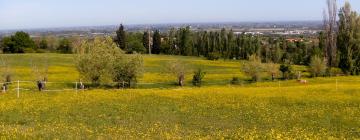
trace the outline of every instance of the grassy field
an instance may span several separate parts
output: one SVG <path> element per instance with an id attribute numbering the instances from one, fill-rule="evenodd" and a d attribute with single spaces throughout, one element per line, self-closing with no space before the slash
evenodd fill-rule
<path id="1" fill-rule="evenodd" d="M 140 89 L 116 90 L 90 90 L 78 92 L 71 91 L 49 92 L 37 92 L 36 90 L 22 91 L 18 99 L 14 90 L 0 96 L 0 139 L 19 139 L 155 139 L 284 139 L 360 139 L 360 77 L 341 77 L 309 79 L 309 84 L 305 85 L 293 81 L 265 82 L 240 86 L 232 86 L 228 84 L 230 79 L 234 76 L 245 78 L 240 71 L 240 62 L 234 61 L 209 61 L 191 57 L 157 56 L 145 56 L 146 72 L 139 82 L 144 83 L 160 83 L 149 85 L 141 85 Z M 43 59 L 46 55 L 50 62 L 49 81 L 62 82 L 72 82 L 77 80 L 78 75 L 72 63 L 73 59 L 72 55 L 44 54 L 27 54 L 25 55 L 10 55 L 4 56 L 9 62 L 13 71 L 13 80 L 34 80 L 31 74 L 30 60 Z M 188 86 L 183 88 L 175 87 L 171 85 L 173 78 L 163 74 L 163 66 L 170 60 L 180 59 L 188 63 L 191 68 L 204 68 L 208 73 L 205 79 L 205 87 L 197 88 L 190 86 L 191 75 L 187 76 Z M 56 85 L 48 87 L 56 89 L 65 85 Z"/>

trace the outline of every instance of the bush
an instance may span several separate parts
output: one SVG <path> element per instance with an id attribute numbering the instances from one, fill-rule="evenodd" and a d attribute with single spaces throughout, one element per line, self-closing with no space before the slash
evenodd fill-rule
<path id="1" fill-rule="evenodd" d="M 146 51 L 145 47 L 143 47 L 143 44 L 141 42 L 137 41 L 133 41 L 129 43 L 128 46 L 128 53 L 145 53 Z"/>
<path id="2" fill-rule="evenodd" d="M 185 84 L 185 78 L 186 70 L 187 70 L 186 66 L 184 62 L 177 60 L 179 61 L 173 61 L 168 63 L 166 69 L 167 72 L 175 76 L 176 76 L 178 85 L 180 86 L 184 86 Z"/>
<path id="3" fill-rule="evenodd" d="M 76 61 L 76 65 L 81 77 L 86 80 L 92 82 L 93 85 L 99 85 L 103 82 L 107 82 L 111 81 L 112 77 L 111 78 L 113 71 L 113 63 L 116 58 L 124 54 L 123 53 L 116 45 L 115 45 L 111 39 L 107 38 L 104 40 L 100 38 L 96 38 L 94 41 L 90 42 L 84 42 L 77 48 L 82 48 L 85 50 L 77 54 L 75 59 Z"/>
<path id="4" fill-rule="evenodd" d="M 221 56 L 219 53 L 214 52 L 210 53 L 209 53 L 207 57 L 208 60 L 218 60 L 222 57 Z"/>
<path id="5" fill-rule="evenodd" d="M 282 73 L 283 75 L 283 79 L 289 79 L 290 78 L 292 74 L 291 75 L 292 68 L 290 64 L 281 64 L 279 69 Z"/>
<path id="6" fill-rule="evenodd" d="M 344 75 L 343 71 L 339 68 L 327 68 L 326 72 L 327 74 L 325 75 L 330 76 L 340 76 Z"/>
<path id="7" fill-rule="evenodd" d="M 50 52 L 48 50 L 44 49 L 38 49 L 37 48 L 36 53 L 45 53 Z"/>
<path id="8" fill-rule="evenodd" d="M 113 80 L 118 83 L 118 88 L 123 87 L 131 88 L 136 86 L 138 77 L 139 77 L 142 75 L 143 69 L 143 59 L 140 55 L 136 55 L 134 56 L 130 56 L 120 57 L 115 60 L 114 65 L 114 71 Z"/>
<path id="9" fill-rule="evenodd" d="M 254 55 L 250 56 L 250 57 L 248 62 L 243 64 L 242 69 L 244 73 L 252 78 L 252 81 L 256 81 L 255 82 L 259 81 L 261 77 L 260 76 L 261 72 L 263 72 L 263 66 L 261 62 L 261 59 L 255 55 Z"/>
<path id="10" fill-rule="evenodd" d="M 200 69 L 198 69 L 194 74 L 192 82 L 194 86 L 201 87 L 202 85 L 202 80 L 206 74 L 205 72 L 204 72 Z"/>
<path id="11" fill-rule="evenodd" d="M 60 52 L 58 53 L 69 54 L 73 53 L 73 49 L 69 40 L 65 38 L 61 40 L 60 40 L 59 45 L 60 46 L 56 49 Z"/>
<path id="12" fill-rule="evenodd" d="M 239 77 L 233 77 L 231 81 L 229 82 L 233 85 L 241 85 L 242 83 Z"/>
<path id="13" fill-rule="evenodd" d="M 326 72 L 327 66 L 326 67 L 326 62 L 321 58 L 317 56 L 314 56 L 311 60 L 309 67 L 309 71 L 312 75 L 313 77 L 324 76 Z"/>
<path id="14" fill-rule="evenodd" d="M 24 53 L 36 53 L 36 51 L 32 48 L 25 48 L 23 49 Z"/>

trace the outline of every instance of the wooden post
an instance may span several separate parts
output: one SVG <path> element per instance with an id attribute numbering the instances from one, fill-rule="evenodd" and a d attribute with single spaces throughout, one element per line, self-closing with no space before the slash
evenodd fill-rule
<path id="1" fill-rule="evenodd" d="M 19 94 L 21 93 L 19 93 L 20 91 L 19 79 L 17 82 L 17 98 L 19 98 Z"/>
<path id="2" fill-rule="evenodd" d="M 278 81 L 278 86 L 280 89 L 280 81 Z"/>
<path id="3" fill-rule="evenodd" d="M 1 87 L 3 88 L 2 92 L 5 93 L 6 93 L 6 86 L 4 85 Z"/>
<path id="4" fill-rule="evenodd" d="M 76 95 L 78 92 L 78 83 L 76 82 L 75 87 Z"/>
<path id="5" fill-rule="evenodd" d="M 336 79 L 336 93 L 338 90 L 338 79 Z"/>

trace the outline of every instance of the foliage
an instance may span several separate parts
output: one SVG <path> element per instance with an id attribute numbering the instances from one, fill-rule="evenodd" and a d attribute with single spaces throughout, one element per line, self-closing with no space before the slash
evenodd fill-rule
<path id="1" fill-rule="evenodd" d="M 138 41 L 131 41 L 133 42 L 129 42 L 128 45 L 128 52 L 135 53 L 133 52 L 138 53 L 145 53 L 146 51 L 146 49 L 144 48 L 142 43 Z"/>
<path id="2" fill-rule="evenodd" d="M 279 71 L 279 66 L 273 63 L 269 63 L 265 65 L 267 73 L 270 75 L 271 75 L 272 82 L 273 81 L 274 81 L 276 77 L 277 75 L 278 77 Z"/>
<path id="3" fill-rule="evenodd" d="M 143 73 L 143 58 L 141 57 L 142 56 L 137 54 L 133 56 L 120 56 L 116 58 L 113 64 L 114 65 L 113 80 L 113 81 L 118 83 L 118 87 L 126 87 L 131 88 L 129 87 L 134 87 L 138 81 L 138 79 Z"/>
<path id="4" fill-rule="evenodd" d="M 175 76 L 176 76 L 178 85 L 180 86 L 184 86 L 185 84 L 185 77 L 187 70 L 186 64 L 183 62 L 179 60 L 174 60 L 176 61 L 172 61 L 168 62 L 166 69 L 167 69 L 166 71 L 171 74 Z"/>
<path id="5" fill-rule="evenodd" d="M 238 85 L 242 84 L 240 78 L 238 77 L 233 77 L 231 81 L 229 82 L 233 85 Z"/>
<path id="6" fill-rule="evenodd" d="M 264 69 L 262 62 L 261 64 L 261 59 L 257 56 L 256 55 L 252 55 L 252 57 L 251 55 L 248 62 L 243 64 L 242 66 L 242 70 L 244 73 L 252 78 L 252 80 L 256 82 L 260 80 L 261 77 L 260 76 Z"/>
<path id="7" fill-rule="evenodd" d="M 326 73 L 327 65 L 326 61 L 324 61 L 321 57 L 315 56 L 311 59 L 311 62 L 309 66 L 309 72 L 313 75 L 311 76 L 317 77 L 325 74 Z"/>
<path id="8" fill-rule="evenodd" d="M 42 39 L 40 42 L 39 47 L 41 49 L 48 49 L 48 44 L 46 39 Z"/>
<path id="9" fill-rule="evenodd" d="M 292 71 L 292 66 L 289 64 L 281 64 L 279 69 L 282 73 L 283 75 L 283 79 L 289 79 L 291 76 L 290 75 Z"/>
<path id="10" fill-rule="evenodd" d="M 121 24 L 119 28 L 116 32 L 116 37 L 114 38 L 114 42 L 116 43 L 118 47 L 124 51 L 127 51 L 127 38 L 125 30 L 123 25 Z"/>
<path id="11" fill-rule="evenodd" d="M 340 9 L 339 18 L 339 27 L 337 39 L 337 44 L 340 56 L 340 61 L 339 66 L 343 71 L 346 74 L 360 74 L 360 56 L 359 58 L 360 50 L 360 28 L 359 30 L 360 24 L 360 17 L 356 12 L 351 10 L 351 5 L 347 2 L 346 2 L 344 7 Z"/>
<path id="12" fill-rule="evenodd" d="M 220 54 L 216 52 L 211 52 L 213 53 L 209 53 L 207 57 L 208 60 L 219 60 L 221 56 Z"/>
<path id="13" fill-rule="evenodd" d="M 84 49 L 81 53 L 81 51 L 77 52 L 75 59 L 77 69 L 79 72 L 82 79 L 88 80 L 94 84 L 95 85 L 100 85 L 102 81 L 103 82 L 109 82 L 112 77 L 111 78 L 113 71 L 113 64 L 114 60 L 116 60 L 118 56 L 120 56 L 124 53 L 118 48 L 116 48 L 116 45 L 112 42 L 111 38 L 107 38 L 103 39 L 99 38 L 95 38 L 95 40 L 93 41 L 86 41 L 81 44 L 80 44 L 79 48 L 83 48 Z"/>
<path id="14" fill-rule="evenodd" d="M 153 36 L 153 40 L 152 51 L 150 51 L 154 54 L 160 54 L 161 50 L 161 38 L 160 31 L 158 30 L 156 30 Z"/>
<path id="15" fill-rule="evenodd" d="M 11 35 L 13 36 L 3 38 L 2 41 L 1 47 L 2 47 L 4 53 L 24 53 L 27 51 L 34 52 L 32 51 L 36 48 L 35 43 L 30 37 L 29 34 L 21 31 L 20 32 L 16 32 L 15 35 Z"/>
<path id="16" fill-rule="evenodd" d="M 58 52 L 65 54 L 69 54 L 73 53 L 73 49 L 70 42 L 67 38 L 64 38 L 60 40 L 58 48 L 57 47 Z"/>
<path id="17" fill-rule="evenodd" d="M 205 71 L 204 73 L 202 69 L 198 69 L 198 70 L 194 72 L 193 78 L 192 82 L 194 86 L 201 87 L 203 82 L 203 78 L 205 77 L 206 73 Z"/>
<path id="18" fill-rule="evenodd" d="M 147 30 L 147 32 L 144 32 L 142 40 L 143 46 L 147 53 L 151 54 L 151 47 L 150 38 L 150 34 Z"/>

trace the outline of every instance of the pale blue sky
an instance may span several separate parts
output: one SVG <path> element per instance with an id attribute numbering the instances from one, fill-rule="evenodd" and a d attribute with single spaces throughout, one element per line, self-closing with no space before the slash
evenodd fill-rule
<path id="1" fill-rule="evenodd" d="M 322 20 L 322 12 L 325 7 L 325 0 L 0 0 L 0 29 L 42 28 L 53 27 L 85 26 L 100 25 L 113 25 L 121 23 L 128 24 L 168 23 L 212 22 L 232 22 L 255 21 L 283 21 L 306 20 Z M 360 0 L 349 0 L 355 10 L 360 11 Z M 339 0 L 339 3 L 343 4 L 345 0 Z"/>

